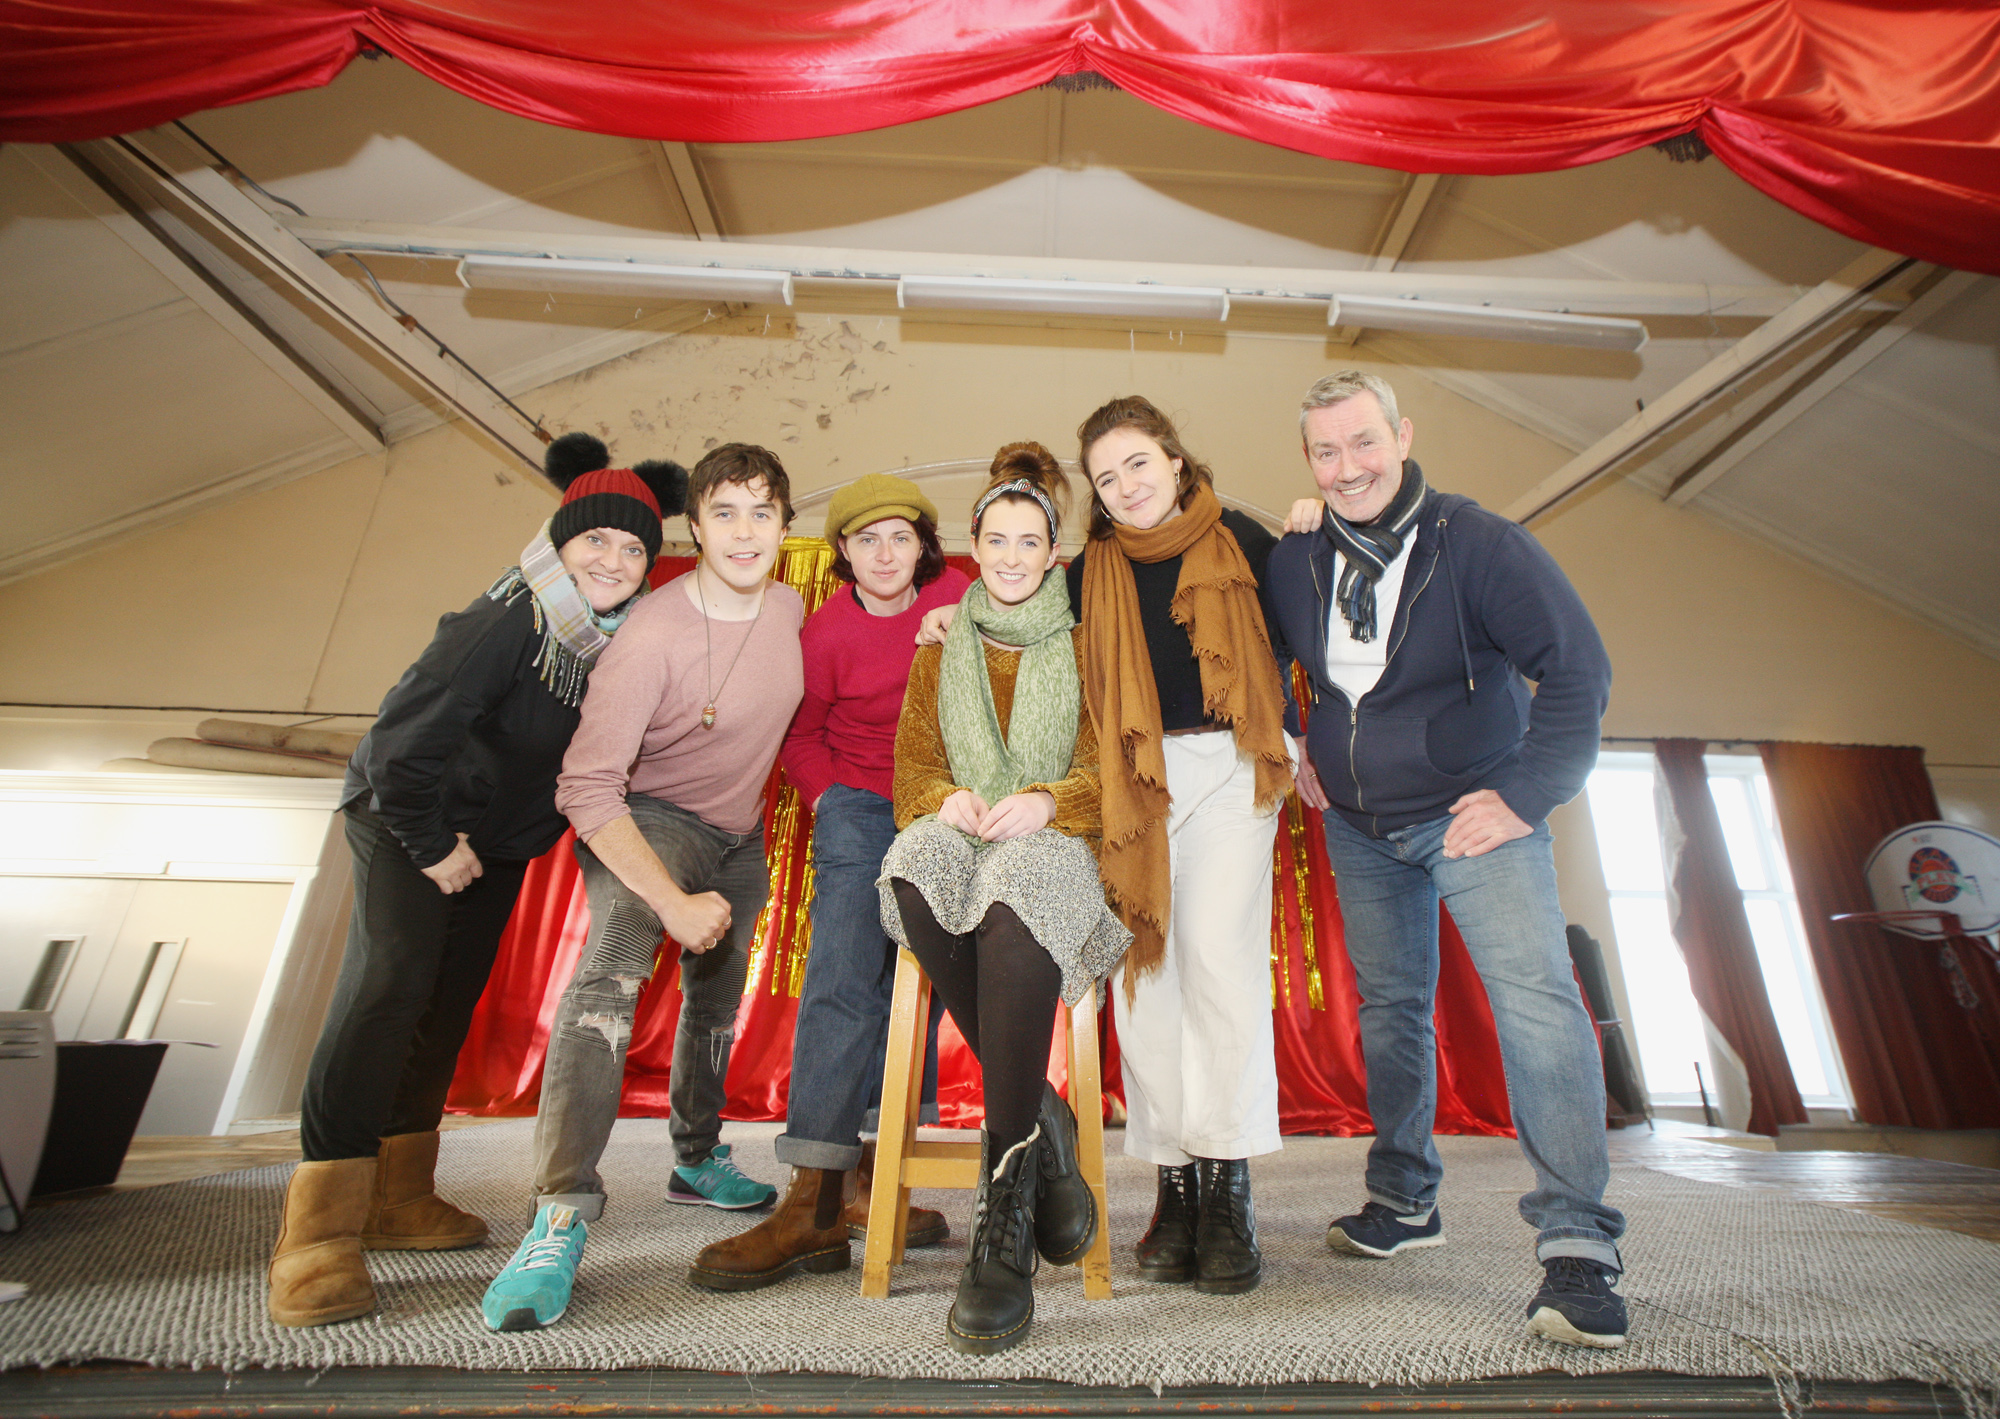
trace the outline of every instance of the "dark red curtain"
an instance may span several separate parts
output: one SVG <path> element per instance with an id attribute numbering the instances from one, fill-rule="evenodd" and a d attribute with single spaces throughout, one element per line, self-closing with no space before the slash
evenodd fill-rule
<path id="1" fill-rule="evenodd" d="M 1835 914 L 1874 910 L 1862 865 L 1880 840 L 1901 826 L 1939 818 L 1938 803 L 1919 748 L 1769 743 L 1762 752 L 1810 949 L 1860 1119 L 1873 1124 L 1939 1129 L 2000 1127 L 2000 973 L 1972 942 L 1960 942 L 1957 955 L 1981 1003 L 1971 1012 L 1958 1005 L 1934 944 L 1895 935 L 1873 925 L 1832 922 Z"/>
<path id="2" fill-rule="evenodd" d="M 1771 1009 L 1749 923 L 1708 782 L 1704 740 L 1658 739 L 1655 744 L 1665 808 L 1662 821 L 1671 926 L 1686 962 L 1692 992 L 1700 1009 L 1742 1061 L 1751 1092 L 1750 1132 L 1776 1136 L 1780 1125 L 1809 1121 Z"/>
<path id="3" fill-rule="evenodd" d="M 1274 850 L 1272 981 L 1281 1124 L 1286 1133 L 1349 1135 L 1371 1132 L 1358 1034 L 1358 998 L 1344 948 L 1336 887 L 1327 862 L 1318 813 L 1293 798 L 1287 805 Z M 589 926 L 588 903 L 568 837 L 531 866 L 461 1056 L 447 1106 L 455 1112 L 485 1115 L 531 1115 L 536 1108 L 550 1023 Z M 726 1117 L 744 1120 L 783 1120 L 791 1075 L 791 1039 L 810 934 L 805 875 L 812 823 L 775 769 L 766 796 L 766 841 L 772 864 L 773 898 L 757 934 L 727 1085 Z M 1439 1075 L 1437 1129 L 1443 1133 L 1512 1136 L 1496 1030 L 1482 985 L 1448 913 L 1441 913 L 1441 970 L 1436 1013 Z M 680 1007 L 675 950 L 670 949 L 634 1020 L 620 1111 L 623 1116 L 666 1116 L 674 1030 Z M 947 1016 L 940 1031 L 939 1111 L 946 1126 L 976 1127 L 984 1114 L 978 1067 Z M 795 545 L 808 555 L 821 543 L 800 539 L 781 561 L 778 574 L 806 594 L 810 608 L 826 590 L 822 556 L 813 567 L 793 561 Z M 1111 1010 L 1100 1013 L 1104 1093 L 1121 1102 L 1124 1095 Z M 693 565 L 689 559 L 662 559 L 652 576 L 656 586 Z M 1051 1040 L 1050 1077 L 1060 1084 L 1067 1071 L 1059 1040 Z M 976 576 L 969 558 L 951 560 Z"/>
<path id="4" fill-rule="evenodd" d="M 1364 10 L 1319 0 L 1251 0 L 1225 5 L 1166 0 L 824 0 L 820 3 L 650 0 L 608 7 L 533 0 L 406 0 L 363 7 L 326 0 L 5 0 L 0 5 L 0 141 L 54 142 L 99 137 L 327 82 L 366 45 L 387 52 L 464 95 L 534 120 L 601 133 L 702 142 L 774 141 L 859 131 L 935 116 L 1005 97 L 1066 73 L 1093 69 L 1160 109 L 1223 131 L 1329 158 L 1421 172 L 1520 173 L 1582 165 L 1692 130 L 1747 182 L 1813 219 L 1861 240 L 1960 268 L 2000 273 L 2000 13 L 1988 5 L 1844 0 L 1490 0 L 1477 4 L 1425 0 Z"/>

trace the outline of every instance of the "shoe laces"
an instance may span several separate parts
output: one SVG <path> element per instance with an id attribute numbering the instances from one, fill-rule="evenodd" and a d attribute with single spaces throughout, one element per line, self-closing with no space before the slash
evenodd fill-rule
<path id="1" fill-rule="evenodd" d="M 973 1254 L 982 1260 L 1016 1261 L 1026 1232 L 1027 1209 L 1022 1205 L 1019 1188 L 999 1183 L 991 1183 L 985 1195 L 982 1209 L 976 1221 L 977 1230 L 973 1242 Z"/>
<path id="2" fill-rule="evenodd" d="M 546 1237 L 527 1245 L 517 1269 L 523 1271 L 532 1271 L 555 1268 L 559 1265 L 569 1247 L 571 1238 L 564 1235 Z"/>
<path id="3" fill-rule="evenodd" d="M 1559 1256 L 1548 1259 L 1544 1264 L 1548 1289 L 1560 1293 L 1576 1293 L 1597 1294 L 1610 1291 L 1614 1275 L 1600 1264 L 1585 1258 L 1572 1256 Z"/>
<path id="4" fill-rule="evenodd" d="M 746 1182 L 751 1181 L 722 1149 L 718 1149 L 704 1161 L 700 1168 L 710 1170 L 724 1177 Z"/>

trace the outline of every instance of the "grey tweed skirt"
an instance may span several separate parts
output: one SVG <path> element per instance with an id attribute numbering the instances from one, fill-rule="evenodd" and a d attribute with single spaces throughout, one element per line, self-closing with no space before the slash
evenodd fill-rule
<path id="1" fill-rule="evenodd" d="M 884 929 L 901 948 L 909 945 L 891 881 L 897 878 L 916 886 L 942 927 L 953 934 L 971 933 L 996 901 L 1013 910 L 1062 971 L 1063 1002 L 1073 1005 L 1121 960 L 1133 938 L 1107 905 L 1094 856 L 1082 840 L 1049 827 L 998 843 L 986 844 L 928 815 L 900 832 L 886 855 L 878 885 Z"/>

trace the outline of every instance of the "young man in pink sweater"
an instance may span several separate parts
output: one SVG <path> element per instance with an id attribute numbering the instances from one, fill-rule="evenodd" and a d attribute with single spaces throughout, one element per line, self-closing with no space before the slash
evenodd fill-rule
<path id="1" fill-rule="evenodd" d="M 672 1065 L 670 1130 L 676 1154 L 668 1200 L 738 1209 L 770 1206 L 776 1190 L 742 1175 L 718 1140 L 724 1088 L 753 929 L 769 891 L 762 828 L 763 787 L 803 691 L 800 596 L 769 578 L 792 513 L 787 475 L 776 455 L 754 445 L 726 444 L 707 453 L 689 476 L 689 524 L 701 552 L 696 568 L 640 601 L 594 670 L 558 784 L 555 803 L 574 825 L 593 923 L 551 1030 L 536 1132 L 536 1223 L 486 1295 L 483 1310 L 490 1329 L 513 1331 L 548 1326 L 566 1309 L 587 1226 L 601 1215 L 606 1195 L 598 1165 L 615 1119 L 636 1006 L 653 973 L 663 933 L 679 947 L 683 996 Z"/>

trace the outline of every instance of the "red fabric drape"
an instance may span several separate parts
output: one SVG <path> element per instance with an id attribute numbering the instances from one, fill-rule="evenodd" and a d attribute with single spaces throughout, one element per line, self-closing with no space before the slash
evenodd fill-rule
<path id="1" fill-rule="evenodd" d="M 1582 165 L 1692 129 L 1747 182 L 1846 235 L 1959 268 L 2000 271 L 2000 15 L 1989 5 L 1848 0 L 1487 0 L 1479 5 L 1428 0 L 1367 11 L 1310 0 L 1193 5 L 1181 0 L 828 0 L 810 5 L 724 1 L 583 6 L 547 0 L 407 0 L 364 6 L 319 0 L 5 0 L 0 5 L 0 141 L 62 142 L 133 130 L 199 111 L 327 83 L 366 45 L 386 51 L 463 95 L 534 120 L 601 133 L 702 142 L 776 141 L 858 131 L 935 116 L 1001 98 L 1071 71 L 1097 70 L 1140 99 L 1199 124 L 1324 157 L 1419 172 L 1522 173 Z"/>
<path id="2" fill-rule="evenodd" d="M 1938 819 L 1939 809 L 1920 749 L 1771 742 L 1762 751 L 1807 938 L 1860 1119 L 1873 1124 L 1941 1129 L 2000 1127 L 2000 973 L 1977 947 L 1962 942 L 1957 955 L 1981 1002 L 1975 1013 L 1957 1005 L 1933 945 L 1890 934 L 1876 926 L 1831 921 L 1834 914 L 1874 910 L 1862 865 L 1880 839 L 1908 823 Z"/>
<path id="3" fill-rule="evenodd" d="M 1743 1062 L 1751 1093 L 1750 1132 L 1775 1136 L 1781 1124 L 1805 1123 L 1808 1119 L 1773 1014 L 1740 890 L 1727 851 L 1704 760 L 1706 741 L 1687 739 L 1656 739 L 1660 783 L 1672 818 L 1665 821 L 1671 926 L 1686 962 L 1692 992 L 1699 1007 Z"/>
<path id="4" fill-rule="evenodd" d="M 1341 936 L 1337 893 L 1327 861 L 1318 814 L 1293 798 L 1280 824 L 1273 901 L 1273 993 L 1281 1123 L 1284 1132 L 1347 1135 L 1371 1132 L 1358 1033 L 1358 1000 Z M 531 866 L 458 1065 L 447 1107 L 455 1112 L 484 1115 L 530 1115 L 536 1108 L 550 1023 L 589 926 L 588 903 L 568 837 Z M 747 983 L 727 1085 L 726 1118 L 781 1121 L 785 1116 L 790 1081 L 792 1030 L 809 929 L 809 911 L 799 910 L 812 817 L 806 811 L 784 818 L 782 773 L 775 771 L 766 796 L 767 845 L 778 879 Z M 1512 1133 L 1497 1038 L 1485 992 L 1449 915 L 1441 913 L 1441 970 L 1436 1013 L 1439 1065 L 1438 1132 L 1508 1136 Z M 635 1018 L 620 1107 L 621 1116 L 666 1116 L 674 1029 L 680 1004 L 674 951 L 670 949 Z M 945 1126 L 976 1127 L 984 1114 L 978 1067 L 947 1015 L 940 1030 L 939 1112 Z M 1115 1029 L 1108 1006 L 1099 1015 L 1106 1097 L 1123 1099 Z M 652 576 L 655 586 L 691 567 L 690 559 L 662 560 Z M 1051 1040 L 1050 1077 L 1060 1084 L 1066 1072 L 1059 1041 Z M 976 576 L 969 557 L 951 561 Z"/>

